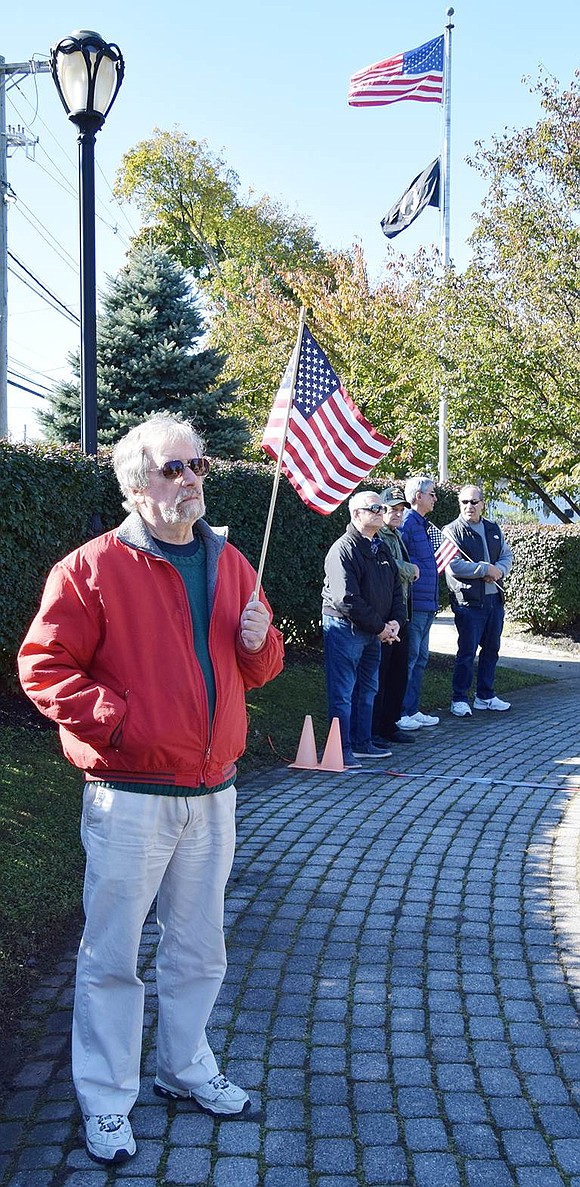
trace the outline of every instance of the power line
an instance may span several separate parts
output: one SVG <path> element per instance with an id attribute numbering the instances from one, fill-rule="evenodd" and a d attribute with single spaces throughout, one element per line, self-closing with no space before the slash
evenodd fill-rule
<path id="1" fill-rule="evenodd" d="M 44 385 L 36 383 L 36 381 L 30 379 L 29 377 L 18 372 L 9 367 L 8 370 L 8 375 L 11 375 L 18 379 L 22 380 L 28 383 L 34 382 L 35 384 L 34 394 L 38 395 L 41 398 L 47 398 L 41 393 L 45 391 L 48 395 L 52 395 L 52 389 Z M 26 389 L 33 393 L 32 388 Z"/>
<path id="2" fill-rule="evenodd" d="M 109 191 L 120 212 L 124 217 L 130 232 L 133 236 L 137 234 L 114 192 L 100 165 L 97 160 L 96 167 Z M 76 188 L 61 173 L 58 178 L 52 174 L 37 161 L 35 163 L 70 196 L 76 197 Z M 71 167 L 75 167 L 73 160 L 62 146 L 49 127 L 37 113 L 36 110 L 34 121 L 38 120 L 58 147 Z M 125 246 L 129 246 L 128 241 L 124 238 L 117 225 L 97 213 L 96 218 L 115 234 L 118 234 Z M 39 141 L 38 150 L 45 155 L 50 163 L 58 170 L 58 166 L 43 145 Z M 30 129 L 30 125 L 10 96 L 10 101 L 19 119 Z M 96 194 L 96 200 L 110 216 L 108 206 L 100 196 Z M 17 87 L 22 98 L 31 106 L 30 101 L 21 89 Z"/>
<path id="3" fill-rule="evenodd" d="M 48 382 L 52 382 L 50 375 L 45 372 L 47 371 L 34 367 L 27 362 L 25 362 L 14 355 L 10 355 L 10 361 L 11 363 L 35 375 L 39 375 Z M 36 382 L 35 380 L 31 379 L 31 381 Z"/>
<path id="4" fill-rule="evenodd" d="M 74 312 L 69 309 L 55 294 L 34 275 L 14 253 L 8 250 L 8 257 L 14 261 L 31 279 L 59 305 L 69 315 L 78 321 L 80 320 Z"/>
<path id="5" fill-rule="evenodd" d="M 59 257 L 75 274 L 78 275 L 78 263 L 64 248 L 65 255 L 59 249 L 61 246 L 52 234 L 23 201 L 19 199 L 15 207 L 15 209 L 33 228 L 39 236 Z M 38 228 L 40 226 L 46 234 L 44 236 Z M 50 243 L 46 236 L 49 236 L 54 242 Z M 27 214 L 22 213 L 26 210 Z M 34 225 L 38 222 L 38 226 Z"/>
<path id="6" fill-rule="evenodd" d="M 31 275 L 37 287 L 35 287 L 12 267 L 8 264 L 8 270 L 23 284 L 31 290 L 34 294 L 42 299 L 55 311 L 60 313 L 70 321 L 77 326 L 81 323 L 77 315 L 66 306 L 40 282 L 24 268 L 24 271 Z"/>
<path id="7" fill-rule="evenodd" d="M 30 388 L 14 381 L 8 377 L 7 381 L 9 386 L 26 392 L 31 395 L 35 396 L 41 399 L 45 399 L 48 398 Z"/>

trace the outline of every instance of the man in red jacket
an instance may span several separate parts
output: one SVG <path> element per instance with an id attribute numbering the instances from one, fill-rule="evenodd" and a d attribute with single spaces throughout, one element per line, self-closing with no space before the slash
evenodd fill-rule
<path id="1" fill-rule="evenodd" d="M 202 442 L 191 426 L 176 415 L 158 414 L 132 429 L 115 447 L 112 462 L 130 514 L 119 528 L 87 543 L 57 564 L 48 576 L 41 605 L 18 654 L 22 686 L 41 711 L 58 723 L 64 754 L 85 773 L 81 834 L 86 854 L 84 901 L 86 921 L 78 956 L 72 1039 L 73 1077 L 85 1125 L 87 1151 L 105 1163 L 123 1163 L 137 1150 L 128 1116 L 138 1094 L 145 987 L 136 972 L 141 930 L 155 896 L 160 937 L 157 953 L 158 1027 L 156 1093 L 167 1100 L 191 1099 L 213 1115 L 239 1114 L 249 1107 L 249 1096 L 220 1073 L 204 1031 L 226 970 L 223 918 L 224 893 L 235 851 L 235 763 L 244 750 L 246 729 L 245 690 L 263 685 L 282 670 L 283 645 L 266 601 L 254 598 L 255 572 L 243 556 L 226 540 L 223 529 L 212 530 L 204 520 L 203 480 L 209 469 Z"/>

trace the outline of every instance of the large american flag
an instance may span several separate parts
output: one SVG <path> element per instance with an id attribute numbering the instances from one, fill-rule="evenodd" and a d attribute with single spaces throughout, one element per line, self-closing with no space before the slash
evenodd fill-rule
<path id="1" fill-rule="evenodd" d="M 401 100 L 411 100 L 442 103 L 443 81 L 444 38 L 441 34 L 418 48 L 397 55 L 372 65 L 354 74 L 350 81 L 348 96 L 348 104 L 355 107 L 384 105 Z"/>
<path id="2" fill-rule="evenodd" d="M 429 523 L 427 531 L 432 543 L 437 567 L 437 571 L 440 575 L 449 563 L 461 554 L 460 549 L 450 537 L 445 535 L 436 525 Z"/>
<path id="3" fill-rule="evenodd" d="M 379 434 L 362 415 L 346 392 L 324 353 L 305 325 L 300 344 L 297 374 L 281 468 L 305 504 L 321 514 L 328 514 L 341 505 L 357 486 L 390 450 L 392 441 Z M 274 403 L 261 445 L 273 458 L 278 458 L 289 402 L 292 398 L 291 385 L 294 357 L 293 353 Z"/>

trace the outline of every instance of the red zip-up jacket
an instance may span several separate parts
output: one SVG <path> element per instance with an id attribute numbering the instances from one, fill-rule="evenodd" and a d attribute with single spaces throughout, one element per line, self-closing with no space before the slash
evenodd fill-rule
<path id="1" fill-rule="evenodd" d="M 141 517 L 134 511 L 117 529 L 88 542 L 56 564 L 48 576 L 40 607 L 20 648 L 18 660 L 21 685 L 40 711 L 58 724 L 64 755 L 90 777 L 116 781 L 214 788 L 231 778 L 246 741 L 245 690 L 262 685 L 282 671 L 283 645 L 281 633 L 271 625 L 263 647 L 257 653 L 244 649 L 239 632 L 239 618 L 253 591 L 256 573 L 241 553 L 201 519 L 195 529 L 203 535 L 207 559 L 209 626 L 208 645 L 215 676 L 216 700 L 211 735 L 205 681 L 195 653 L 191 615 L 184 582 L 174 566 L 160 553 Z"/>

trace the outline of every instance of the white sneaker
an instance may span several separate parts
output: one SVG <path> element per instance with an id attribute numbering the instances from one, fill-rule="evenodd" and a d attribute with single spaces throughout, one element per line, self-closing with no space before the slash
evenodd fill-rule
<path id="1" fill-rule="evenodd" d="M 244 1090 L 230 1082 L 223 1074 L 219 1073 L 206 1083 L 193 1089 L 183 1090 L 168 1086 L 157 1077 L 154 1083 L 154 1091 L 156 1095 L 172 1100 L 189 1099 L 194 1099 L 202 1110 L 218 1116 L 227 1116 L 244 1112 L 246 1108 L 250 1106 L 250 1099 Z"/>
<path id="2" fill-rule="evenodd" d="M 420 722 L 416 720 L 416 716 L 402 716 L 396 723 L 397 727 L 402 730 L 416 730 L 420 728 Z"/>
<path id="3" fill-rule="evenodd" d="M 438 716 L 431 716 L 418 711 L 414 716 L 414 720 L 418 722 L 420 726 L 434 726 L 438 725 L 440 720 Z"/>
<path id="4" fill-rule="evenodd" d="M 482 699 L 476 696 L 473 703 L 474 709 L 481 710 L 487 710 L 506 711 L 511 708 L 511 703 L 501 700 L 499 697 L 495 696 L 489 699 Z"/>
<path id="5" fill-rule="evenodd" d="M 84 1115 L 85 1134 L 87 1151 L 92 1158 L 98 1161 L 120 1164 L 125 1162 L 136 1153 L 136 1145 L 130 1124 L 127 1116 L 115 1114 L 105 1115 Z"/>
<path id="6" fill-rule="evenodd" d="M 473 714 L 470 705 L 465 701 L 452 701 L 450 707 L 450 712 L 457 717 L 464 717 Z"/>

